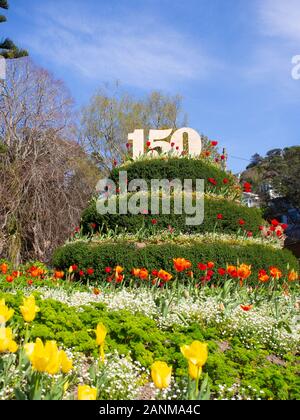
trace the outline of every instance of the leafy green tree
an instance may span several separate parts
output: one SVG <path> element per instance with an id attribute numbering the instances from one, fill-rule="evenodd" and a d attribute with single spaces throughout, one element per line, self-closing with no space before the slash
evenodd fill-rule
<path id="1" fill-rule="evenodd" d="M 0 55 L 4 57 L 5 58 L 10 59 L 23 57 L 28 55 L 28 53 L 26 50 L 20 49 L 13 43 L 13 41 L 8 38 L 7 38 L 0 42 Z M 0 0 L 0 9 L 8 10 L 9 6 L 7 0 Z M 3 23 L 7 21 L 6 17 L 4 15 L 0 15 L 0 23 Z"/>
<path id="2" fill-rule="evenodd" d="M 299 181 L 300 165 L 300 146 L 294 146 L 281 149 L 273 149 L 267 152 L 266 157 L 257 159 L 259 155 L 254 155 L 250 164 L 242 175 L 242 180 L 250 181 L 254 187 L 254 192 L 261 193 L 261 185 L 268 184 L 273 188 L 274 192 L 283 197 L 293 205 L 293 206 L 300 207 L 300 185 Z"/>

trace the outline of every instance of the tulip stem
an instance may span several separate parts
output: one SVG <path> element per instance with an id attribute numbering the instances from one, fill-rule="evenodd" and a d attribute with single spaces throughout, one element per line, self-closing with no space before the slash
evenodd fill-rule
<path id="1" fill-rule="evenodd" d="M 198 372 L 197 378 L 195 382 L 195 399 L 197 399 L 199 392 L 199 382 L 200 376 Z"/>

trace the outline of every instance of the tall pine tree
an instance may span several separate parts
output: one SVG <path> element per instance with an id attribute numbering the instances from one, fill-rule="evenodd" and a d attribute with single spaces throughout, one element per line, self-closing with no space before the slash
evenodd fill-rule
<path id="1" fill-rule="evenodd" d="M 24 50 L 18 48 L 13 42 L 13 41 L 8 38 L 7 38 L 0 42 L 0 55 L 7 59 L 18 58 L 23 57 L 28 55 L 28 52 Z M 9 6 L 7 0 L 0 0 L 0 8 L 6 10 L 10 7 Z M 4 15 L 0 15 L 0 23 L 6 22 L 7 19 Z"/>

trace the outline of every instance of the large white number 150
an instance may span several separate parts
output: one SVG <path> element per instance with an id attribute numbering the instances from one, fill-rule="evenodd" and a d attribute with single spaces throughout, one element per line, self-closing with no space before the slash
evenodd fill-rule
<path id="1" fill-rule="evenodd" d="M 167 153 L 174 149 L 174 154 L 181 155 L 183 151 L 183 146 L 184 134 L 188 135 L 188 147 L 189 149 L 188 154 L 194 157 L 200 155 L 202 150 L 202 142 L 201 137 L 194 129 L 188 128 L 183 128 L 176 131 L 171 138 L 170 142 L 161 140 L 167 139 L 171 134 L 173 130 L 172 129 L 160 130 L 150 130 L 149 132 L 150 152 L 152 156 L 158 155 L 158 152 L 154 150 L 159 147 L 162 153 Z M 128 140 L 133 142 L 133 160 L 144 154 L 145 141 L 144 136 L 144 129 L 138 129 L 128 135 Z M 173 147 L 170 145 L 173 144 Z"/>

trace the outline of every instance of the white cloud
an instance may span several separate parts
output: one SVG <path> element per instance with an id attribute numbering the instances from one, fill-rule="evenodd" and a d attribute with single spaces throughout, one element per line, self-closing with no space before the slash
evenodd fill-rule
<path id="1" fill-rule="evenodd" d="M 241 73 L 246 80 L 253 84 L 259 84 L 269 89 L 267 94 L 272 96 L 275 102 L 281 100 L 285 102 L 292 103 L 299 103 L 300 84 L 292 78 L 292 68 L 293 70 L 292 57 L 297 54 L 300 54 L 300 0 L 257 0 L 255 3 L 257 33 L 253 39 L 252 49 L 249 53 L 247 62 L 242 68 Z"/>
<path id="2" fill-rule="evenodd" d="M 298 43 L 300 48 L 300 0 L 263 0 L 259 2 L 259 12 L 262 25 L 261 29 L 266 34 L 272 36 L 280 37 L 288 41 Z"/>
<path id="3" fill-rule="evenodd" d="M 207 55 L 199 45 L 195 45 L 192 40 L 172 28 L 157 22 L 147 16 L 141 21 L 124 16 L 122 20 L 110 20 L 91 16 L 87 11 L 85 15 L 75 15 L 64 10 L 53 10 L 41 7 L 33 18 L 32 31 L 24 40 L 24 44 L 33 52 L 89 79 L 99 81 L 109 81 L 118 79 L 129 85 L 142 88 L 167 88 L 177 83 L 205 79 L 217 67 L 217 63 Z"/>

